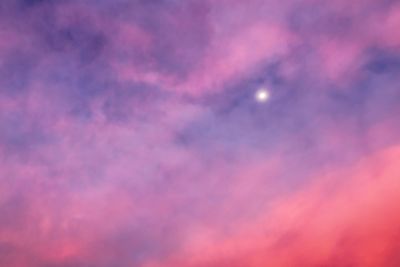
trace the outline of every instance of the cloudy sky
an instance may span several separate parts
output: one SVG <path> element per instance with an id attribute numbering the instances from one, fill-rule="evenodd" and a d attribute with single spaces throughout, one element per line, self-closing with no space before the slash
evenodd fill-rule
<path id="1" fill-rule="evenodd" d="M 0 267 L 15 267 L 399 267 L 400 262 L 400 2 L 395 0 L 33 0 L 0 0 Z"/>

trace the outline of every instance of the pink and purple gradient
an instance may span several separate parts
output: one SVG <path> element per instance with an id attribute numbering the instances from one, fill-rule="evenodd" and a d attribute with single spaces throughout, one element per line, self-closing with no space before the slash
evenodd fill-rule
<path id="1" fill-rule="evenodd" d="M 395 0 L 29 0 L 1 0 L 0 5 L 0 267 L 400 267 L 400 2 Z M 255 102 L 254 93 L 260 88 L 268 88 L 271 97 L 264 103 Z"/>

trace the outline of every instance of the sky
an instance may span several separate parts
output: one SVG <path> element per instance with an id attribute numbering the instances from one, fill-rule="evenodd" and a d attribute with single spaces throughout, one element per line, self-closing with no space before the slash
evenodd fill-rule
<path id="1" fill-rule="evenodd" d="M 400 266 L 400 3 L 394 0 L 30 0 L 1 0 L 0 5 L 0 267 L 15 267 L 396 267 Z"/>

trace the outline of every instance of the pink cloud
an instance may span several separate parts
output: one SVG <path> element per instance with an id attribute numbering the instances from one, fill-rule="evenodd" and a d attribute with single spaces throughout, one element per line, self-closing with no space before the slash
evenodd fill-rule
<path id="1" fill-rule="evenodd" d="M 399 200 L 398 193 L 400 184 L 397 178 L 400 174 L 398 163 L 400 148 L 394 147 L 366 158 L 349 168 L 321 173 L 317 182 L 305 189 L 291 196 L 275 200 L 271 211 L 267 212 L 266 216 L 253 221 L 244 227 L 236 229 L 236 236 L 222 239 L 210 229 L 203 231 L 195 228 L 193 235 L 199 237 L 191 240 L 192 244 L 185 245 L 198 249 L 174 256 L 171 265 L 190 266 L 236 266 L 265 266 L 266 264 L 276 266 L 343 266 L 347 264 L 358 266 L 395 266 L 400 260 L 394 256 L 398 248 L 397 241 L 399 219 L 397 204 Z M 166 266 L 164 262 L 157 265 L 153 263 L 145 266 Z M 344 182 L 340 177 L 347 177 Z"/>

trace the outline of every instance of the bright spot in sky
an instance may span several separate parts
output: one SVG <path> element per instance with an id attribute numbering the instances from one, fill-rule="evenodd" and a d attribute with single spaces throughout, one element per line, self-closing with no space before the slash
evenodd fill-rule
<path id="1" fill-rule="evenodd" d="M 266 102 L 269 98 L 270 97 L 270 93 L 264 88 L 262 88 L 258 89 L 255 93 L 255 100 L 258 102 L 262 103 Z"/>

